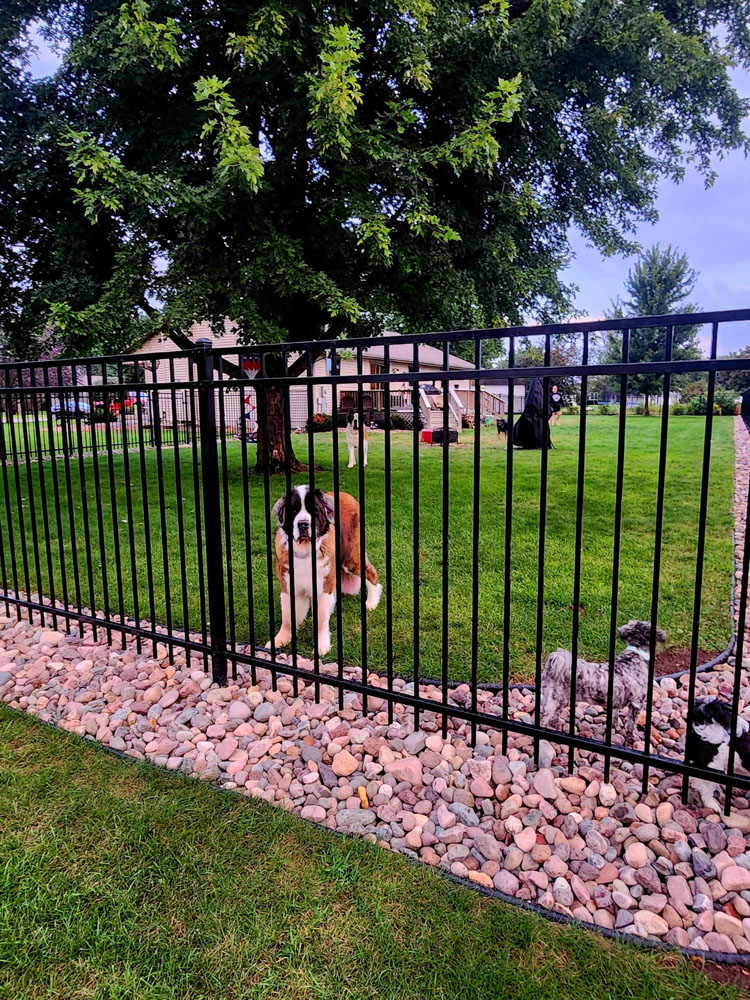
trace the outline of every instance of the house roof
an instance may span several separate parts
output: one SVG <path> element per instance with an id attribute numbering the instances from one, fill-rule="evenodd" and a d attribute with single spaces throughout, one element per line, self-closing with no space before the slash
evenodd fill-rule
<path id="1" fill-rule="evenodd" d="M 208 337 L 217 342 L 217 346 L 228 347 L 237 345 L 237 332 L 228 324 L 224 335 L 218 338 L 212 334 L 208 323 L 194 324 L 188 332 L 188 336 L 195 341 L 199 336 Z M 382 336 L 389 338 L 390 357 L 391 361 L 411 364 L 413 360 L 413 344 L 394 343 L 399 337 L 398 333 L 387 331 Z M 429 345 L 419 345 L 419 362 L 442 371 L 443 363 L 443 350 Z M 144 340 L 140 348 L 133 353 L 143 352 L 150 345 L 157 346 L 164 342 L 166 351 L 170 349 L 171 341 L 167 345 L 168 338 L 158 333 L 153 333 Z M 384 358 L 384 348 L 380 342 L 363 350 L 363 359 L 382 362 Z M 449 369 L 458 369 L 469 370 L 474 368 L 473 363 L 451 354 L 449 358 Z M 346 341 L 341 341 L 342 348 L 346 348 Z M 176 346 L 174 351 L 180 351 Z"/>
<path id="2" fill-rule="evenodd" d="M 412 344 L 392 343 L 400 337 L 397 333 L 386 331 L 383 336 L 389 339 L 389 360 L 412 364 L 414 348 Z M 426 364 L 438 369 L 443 370 L 443 350 L 429 345 L 419 345 L 418 354 L 420 364 Z M 363 350 L 363 357 L 368 360 L 383 361 L 384 357 L 384 346 L 379 343 Z M 474 368 L 473 363 L 449 354 L 449 369 L 457 369 L 470 370 Z"/>

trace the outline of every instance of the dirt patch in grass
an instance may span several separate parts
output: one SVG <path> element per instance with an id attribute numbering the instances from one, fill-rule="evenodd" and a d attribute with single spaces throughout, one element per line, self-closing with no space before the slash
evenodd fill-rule
<path id="1" fill-rule="evenodd" d="M 690 667 L 691 654 L 688 648 L 675 646 L 666 648 L 657 653 L 655 664 L 655 675 L 659 677 L 682 671 L 688 671 Z M 698 650 L 697 662 L 699 666 L 712 660 L 720 654 L 720 650 L 712 651 Z"/>
<path id="2" fill-rule="evenodd" d="M 724 986 L 733 986 L 738 990 L 739 996 L 750 998 L 750 968 L 737 965 L 726 965 L 715 963 L 707 963 L 697 957 L 692 963 L 697 970 L 702 971 L 713 981 Z"/>

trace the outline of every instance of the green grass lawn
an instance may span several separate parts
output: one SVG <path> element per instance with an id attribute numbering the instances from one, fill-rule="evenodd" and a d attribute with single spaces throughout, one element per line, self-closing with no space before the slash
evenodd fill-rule
<path id="1" fill-rule="evenodd" d="M 145 496 L 138 453 L 129 454 L 139 614 L 150 615 L 149 592 L 153 591 L 155 619 L 166 622 L 166 580 L 174 624 L 184 623 L 175 470 L 179 464 L 182 479 L 188 621 L 196 629 L 200 611 L 191 450 L 182 448 L 178 463 L 170 447 L 164 451 L 162 474 L 167 545 L 165 571 L 160 532 L 161 508 L 157 454 L 145 453 Z M 690 644 L 703 436 L 703 418 L 679 417 L 670 420 L 659 624 L 668 630 L 670 645 Z M 610 609 L 618 420 L 597 415 L 588 420 L 583 528 L 580 651 L 591 659 L 607 656 Z M 628 419 L 618 622 L 649 617 L 660 420 L 634 416 Z M 572 617 L 578 417 L 565 417 L 554 431 L 555 450 L 549 452 L 544 608 L 543 656 L 559 645 L 570 647 Z M 484 429 L 481 444 L 479 580 L 479 677 L 487 682 L 501 679 L 503 637 L 505 480 L 507 454 L 492 429 Z M 514 452 L 510 647 L 513 676 L 533 674 L 536 634 L 540 452 Z M 733 421 L 719 418 L 714 424 L 700 644 L 704 650 L 723 650 L 730 635 L 729 596 L 732 572 Z M 465 432 L 450 452 L 449 571 L 449 668 L 452 679 L 467 679 L 470 672 L 473 432 Z M 441 675 L 442 449 L 421 445 L 419 452 L 420 492 L 420 648 L 422 677 Z M 413 659 L 412 466 L 410 432 L 392 434 L 393 640 L 396 672 L 410 674 Z M 100 554 L 92 459 L 84 462 L 95 606 L 103 607 L 103 581 L 107 579 L 111 606 L 117 607 L 114 549 L 122 557 L 126 614 L 133 611 L 123 455 L 113 456 L 118 543 L 114 542 L 112 500 L 107 467 L 99 466 L 105 555 Z M 233 596 L 230 619 L 238 641 L 249 637 L 241 444 L 230 440 L 226 457 L 231 534 Z M 263 476 L 248 476 L 256 640 L 265 642 L 269 637 Z M 385 578 L 384 434 L 372 433 L 366 481 L 366 528 L 368 555 Z M 72 502 L 78 560 L 85 577 L 86 548 L 79 468 L 74 466 L 70 497 L 58 462 L 63 544 L 69 593 L 74 595 L 68 499 Z M 43 592 L 50 593 L 45 550 L 30 534 L 29 473 L 41 539 L 40 466 L 19 469 L 31 585 L 36 588 L 36 554 L 40 564 Z M 386 599 L 367 617 L 369 666 L 383 669 L 386 663 Z M 343 601 L 344 660 L 360 663 L 359 598 L 347 597 Z M 318 486 L 332 488 L 332 435 L 319 433 L 314 439 Z M 347 468 L 343 432 L 339 436 L 342 488 L 358 496 L 358 472 Z M 52 517 L 53 574 L 56 596 L 61 597 L 60 544 Z M 9 489 L 17 549 L 22 548 L 17 516 L 16 484 L 11 469 Z M 299 633 L 300 652 L 312 652 L 312 632 L 309 620 Z M 47 461 L 41 465 L 51 511 L 53 466 Z M 8 561 L 9 549 L 4 497 L 0 497 L 0 522 Z M 307 457 L 307 436 L 293 437 L 298 456 Z M 271 503 L 284 491 L 284 479 L 272 478 Z M 247 446 L 250 468 L 254 463 L 254 446 Z M 83 588 L 82 603 L 91 601 L 87 586 Z M 144 509 L 150 518 L 148 537 L 144 525 Z"/>
<path id="2" fill-rule="evenodd" d="M 737 992 L 715 984 L 674 954 L 644 952 L 574 927 L 553 925 L 540 917 L 481 896 L 364 841 L 337 837 L 264 803 L 221 792 L 199 782 L 114 758 L 98 747 L 0 709 L 0 997 L 10 1000 L 381 1000 L 581 1000 L 652 1000 L 731 1000 Z"/>

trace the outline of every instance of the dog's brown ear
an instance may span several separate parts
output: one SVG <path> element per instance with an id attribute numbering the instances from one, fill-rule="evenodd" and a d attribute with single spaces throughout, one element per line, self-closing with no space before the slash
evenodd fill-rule
<path id="1" fill-rule="evenodd" d="M 317 519 L 316 526 L 323 528 L 328 524 L 334 523 L 335 510 L 333 498 L 319 489 L 315 489 L 315 503 Z"/>
<path id="2" fill-rule="evenodd" d="M 283 528 L 286 520 L 286 495 L 282 495 L 277 501 L 273 507 L 272 510 L 277 519 L 279 526 Z"/>

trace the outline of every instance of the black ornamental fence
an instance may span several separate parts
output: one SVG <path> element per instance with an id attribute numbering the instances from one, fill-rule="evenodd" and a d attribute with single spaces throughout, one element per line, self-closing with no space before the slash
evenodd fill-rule
<path id="1" fill-rule="evenodd" d="M 571 768 L 579 751 L 602 756 L 608 777 L 612 759 L 642 768 L 644 789 L 653 770 L 707 779 L 719 776 L 691 762 L 681 739 L 653 739 L 658 626 L 683 637 L 683 729 L 691 730 L 705 646 L 731 651 L 732 621 L 729 594 L 736 580 L 732 539 L 733 422 L 713 415 L 717 373 L 750 369 L 750 359 L 718 357 L 719 336 L 727 327 L 750 322 L 750 310 L 723 312 L 392 337 L 218 349 L 203 341 L 194 350 L 150 355 L 0 364 L 0 603 L 19 616 L 36 614 L 56 628 L 87 630 L 112 642 L 160 643 L 200 660 L 219 685 L 241 673 L 291 677 L 294 689 L 334 687 L 342 707 L 347 691 L 392 715 L 396 702 L 413 710 L 415 729 L 427 712 L 447 731 L 450 721 L 501 731 L 505 747 L 510 733 L 566 746 Z M 366 593 L 340 598 L 332 617 L 332 650 L 318 656 L 319 589 L 313 584 L 312 623 L 292 620 L 290 646 L 278 650 L 279 588 L 274 566 L 275 502 L 300 483 L 332 493 L 332 548 L 340 552 L 340 495 L 350 492 L 359 502 L 362 546 L 378 570 L 384 595 L 376 611 L 366 609 Z M 513 429 L 522 419 L 515 389 L 536 378 L 544 423 L 554 384 L 571 398 L 587 399 L 594 380 L 604 378 L 623 400 L 647 380 L 660 416 L 640 418 L 624 407 L 608 418 L 581 411 L 552 428 L 552 449 L 515 450 Z M 542 725 L 541 685 L 545 657 L 561 640 L 573 657 L 599 661 L 608 680 L 601 729 L 592 729 L 590 705 L 582 712 L 574 668 L 566 693 L 567 709 L 551 728 Z M 651 621 L 646 687 L 636 746 L 617 732 L 617 628 L 631 617 Z M 706 414 L 689 418 L 671 413 L 670 394 L 686 377 L 706 378 Z M 674 359 L 675 330 L 696 324 L 708 331 L 708 358 Z M 724 673 L 733 732 L 746 696 L 742 641 L 732 668 Z M 480 387 L 505 378 L 504 428 L 483 418 Z M 745 634 L 750 545 L 738 566 L 737 634 Z M 631 346 L 650 331 L 663 345 L 662 360 L 631 361 Z M 543 365 L 531 368 L 516 364 L 517 344 L 531 336 L 543 346 Z M 423 427 L 417 415 L 428 395 L 443 392 L 442 425 Z M 356 464 L 352 469 L 342 424 L 352 408 L 361 416 L 353 441 Z M 735 771 L 733 753 L 721 783 L 748 794 L 750 778 Z M 604 335 L 620 351 L 618 360 L 600 363 L 595 348 Z M 578 352 L 564 365 L 550 364 L 559 337 Z M 504 349 L 491 368 L 482 357 L 488 340 Z M 369 398 L 379 400 L 378 431 L 367 425 Z M 514 687 L 527 696 L 524 711 L 510 710 Z M 378 345 L 378 365 L 368 363 L 367 351 Z M 336 559 L 337 591 L 341 596 L 341 563 Z M 432 348 L 429 371 L 420 352 Z M 369 465 L 361 461 L 369 437 Z"/>

